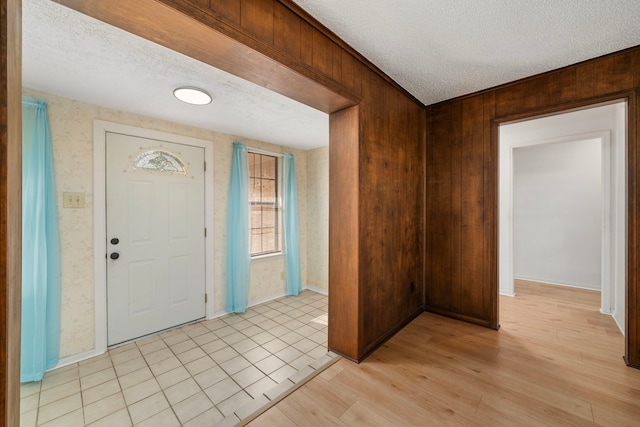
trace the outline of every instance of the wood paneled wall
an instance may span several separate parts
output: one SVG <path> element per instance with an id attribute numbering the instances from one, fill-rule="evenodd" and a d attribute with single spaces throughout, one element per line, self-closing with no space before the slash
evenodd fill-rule
<path id="1" fill-rule="evenodd" d="M 19 377 L 20 365 L 21 235 L 21 148 L 22 142 L 21 114 L 21 5 L 19 0 L 0 0 L 0 425 L 17 427 L 20 423 Z"/>
<path id="2" fill-rule="evenodd" d="M 359 266 L 361 327 L 360 346 L 359 350 L 360 358 L 373 350 L 387 338 L 423 310 L 423 197 L 424 110 L 374 73 L 367 73 L 363 83 L 363 100 L 360 105 L 361 115 L 361 137 L 359 159 L 360 182 L 359 203 Z M 330 294 L 334 290 L 330 282 Z"/>
<path id="3" fill-rule="evenodd" d="M 638 159 L 638 122 L 640 111 L 637 93 L 640 89 L 640 48 L 634 48 L 488 90 L 469 96 L 427 107 L 426 205 L 426 251 L 425 255 L 426 309 L 494 328 L 498 327 L 497 299 L 498 287 L 497 211 L 498 185 L 498 123 L 553 113 L 617 99 L 628 99 L 628 123 L 628 299 L 626 332 L 628 365 L 640 366 L 640 296 L 638 278 L 638 177 L 640 170 Z"/>
<path id="4" fill-rule="evenodd" d="M 354 360 L 360 360 L 423 309 L 424 133 L 424 107 L 372 65 L 289 0 L 237 0 L 215 1 L 139 0 L 133 3 L 114 0 L 55 0 L 70 7 L 283 94 L 330 114 L 330 163 L 329 348 Z"/>

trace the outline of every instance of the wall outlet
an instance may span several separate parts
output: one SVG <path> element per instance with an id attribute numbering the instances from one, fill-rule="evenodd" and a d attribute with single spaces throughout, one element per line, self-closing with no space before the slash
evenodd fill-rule
<path id="1" fill-rule="evenodd" d="M 79 192 L 63 192 L 63 208 L 85 208 L 85 193 Z"/>

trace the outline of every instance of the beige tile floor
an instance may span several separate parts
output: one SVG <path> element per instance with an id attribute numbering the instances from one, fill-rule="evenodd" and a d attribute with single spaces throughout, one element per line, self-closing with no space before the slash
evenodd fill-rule
<path id="1" fill-rule="evenodd" d="M 327 353 L 327 297 L 311 291 L 303 291 L 298 297 L 284 297 L 250 308 L 244 313 L 199 322 L 142 339 L 110 350 L 103 355 L 48 372 L 40 383 L 24 383 L 21 387 L 21 426 L 110 426 L 193 426 L 233 425 L 283 393 L 335 356 Z"/>

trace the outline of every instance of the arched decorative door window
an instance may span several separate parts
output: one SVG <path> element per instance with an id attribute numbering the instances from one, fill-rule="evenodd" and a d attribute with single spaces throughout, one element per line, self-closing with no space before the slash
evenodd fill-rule
<path id="1" fill-rule="evenodd" d="M 146 172 L 176 175 L 188 175 L 187 167 L 183 161 L 176 154 L 160 149 L 155 149 L 142 152 L 133 161 L 131 165 L 132 172 Z"/>

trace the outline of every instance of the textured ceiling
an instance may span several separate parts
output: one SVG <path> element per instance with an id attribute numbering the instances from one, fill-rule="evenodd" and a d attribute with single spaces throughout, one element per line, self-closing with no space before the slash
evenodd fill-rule
<path id="1" fill-rule="evenodd" d="M 640 44 L 640 0 L 294 0 L 426 105 L 494 86 Z M 328 144 L 328 119 L 327 115 L 199 62 L 70 10 L 48 0 L 23 0 L 23 78 L 25 86 L 105 106 L 241 136 L 306 149 Z M 214 97 L 213 103 L 204 107 L 184 105 L 173 97 L 172 89 L 184 85 L 194 85 L 208 90 Z"/>
<path id="2" fill-rule="evenodd" d="M 426 105 L 491 87 L 640 44 L 640 0 L 366 0 L 294 0 L 298 4 Z"/>
<path id="3" fill-rule="evenodd" d="M 79 13 L 47 0 L 23 0 L 23 85 L 32 88 L 95 104 L 240 136 L 303 149 L 328 145 L 328 115 L 273 92 Z M 173 89 L 184 85 L 201 87 L 212 95 L 214 102 L 205 106 L 194 106 L 182 103 L 173 97 Z"/>

